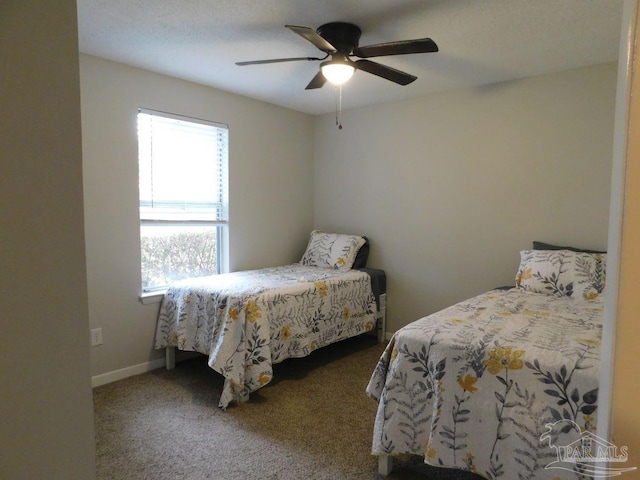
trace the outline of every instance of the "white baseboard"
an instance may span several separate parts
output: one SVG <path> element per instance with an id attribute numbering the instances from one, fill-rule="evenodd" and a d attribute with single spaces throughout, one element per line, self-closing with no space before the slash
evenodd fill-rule
<path id="1" fill-rule="evenodd" d="M 98 375 L 92 377 L 92 387 L 96 387 L 120 380 L 136 375 L 148 372 L 165 366 L 165 358 L 161 358 L 152 361 L 139 364 Z"/>

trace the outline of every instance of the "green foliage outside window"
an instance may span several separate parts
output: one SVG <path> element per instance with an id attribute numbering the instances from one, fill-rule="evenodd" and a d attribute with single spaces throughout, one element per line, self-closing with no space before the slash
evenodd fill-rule
<path id="1" fill-rule="evenodd" d="M 142 270 L 142 288 L 154 287 L 167 285 L 173 281 L 194 277 L 213 275 L 218 273 L 216 248 L 217 236 L 216 229 L 200 232 L 182 232 L 171 235 L 153 236 L 141 236 Z"/>

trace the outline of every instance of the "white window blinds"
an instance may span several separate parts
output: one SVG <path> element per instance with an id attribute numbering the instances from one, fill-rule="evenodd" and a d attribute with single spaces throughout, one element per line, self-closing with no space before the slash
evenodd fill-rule
<path id="1" fill-rule="evenodd" d="M 228 223 L 228 129 L 226 125 L 144 109 L 140 109 L 138 116 L 140 213 L 142 222 L 201 222 L 223 224 Z"/>

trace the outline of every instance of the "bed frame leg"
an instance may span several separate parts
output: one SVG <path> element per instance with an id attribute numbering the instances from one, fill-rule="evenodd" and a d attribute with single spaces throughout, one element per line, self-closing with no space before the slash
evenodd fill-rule
<path id="1" fill-rule="evenodd" d="M 175 347 L 169 346 L 167 346 L 165 350 L 166 365 L 166 369 L 171 370 L 175 368 Z"/>
<path id="2" fill-rule="evenodd" d="M 393 465 L 393 457 L 390 455 L 379 455 L 378 458 L 378 471 L 380 475 L 385 476 L 389 475 L 391 473 Z"/>
<path id="3" fill-rule="evenodd" d="M 386 293 L 380 295 L 379 300 L 379 307 L 377 315 L 377 336 L 379 342 L 385 342 L 386 340 Z"/>

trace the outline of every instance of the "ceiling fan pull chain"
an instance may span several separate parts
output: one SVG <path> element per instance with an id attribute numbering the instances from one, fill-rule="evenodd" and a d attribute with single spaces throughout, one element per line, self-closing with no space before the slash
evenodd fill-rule
<path id="1" fill-rule="evenodd" d="M 341 84 L 336 86 L 336 124 L 340 130 L 343 128 L 341 121 L 341 117 L 342 91 L 342 86 Z"/>

